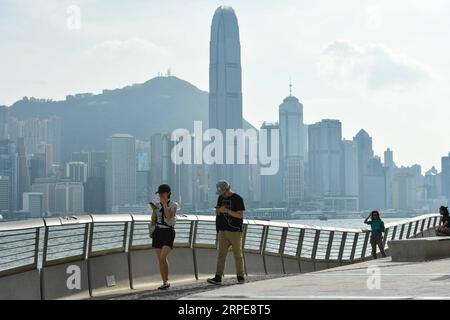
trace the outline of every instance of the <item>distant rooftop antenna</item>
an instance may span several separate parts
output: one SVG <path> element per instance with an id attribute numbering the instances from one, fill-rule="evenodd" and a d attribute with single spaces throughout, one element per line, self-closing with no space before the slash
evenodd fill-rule
<path id="1" fill-rule="evenodd" d="M 289 81 L 290 95 L 288 96 L 292 97 L 292 82 L 291 77 Z"/>

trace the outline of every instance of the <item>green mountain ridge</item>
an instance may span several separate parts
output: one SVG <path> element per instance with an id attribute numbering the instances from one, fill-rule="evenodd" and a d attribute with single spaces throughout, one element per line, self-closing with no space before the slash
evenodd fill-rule
<path id="1" fill-rule="evenodd" d="M 68 160 L 71 152 L 92 149 L 104 149 L 106 139 L 114 133 L 128 133 L 142 140 L 149 140 L 152 134 L 163 132 L 170 132 L 177 128 L 193 129 L 193 122 L 197 120 L 203 121 L 205 130 L 208 124 L 208 93 L 199 89 L 190 83 L 174 76 L 169 77 L 156 77 L 141 84 L 137 84 L 118 89 L 105 90 L 100 94 L 80 94 L 69 96 L 65 100 L 57 101 L 24 98 L 10 106 L 10 115 L 19 119 L 44 118 L 54 115 L 61 117 L 62 142 L 61 144 L 62 160 Z M 244 128 L 253 127 L 244 120 Z"/>

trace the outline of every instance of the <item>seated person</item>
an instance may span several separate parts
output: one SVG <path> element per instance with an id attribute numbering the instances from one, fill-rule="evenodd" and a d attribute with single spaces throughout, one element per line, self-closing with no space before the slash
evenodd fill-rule
<path id="1" fill-rule="evenodd" d="M 441 220 L 441 224 L 437 227 L 436 231 L 436 235 L 441 236 L 450 236 L 450 224 L 449 220 L 450 220 L 448 207 L 441 206 L 439 210 L 439 211 L 442 216 Z"/>

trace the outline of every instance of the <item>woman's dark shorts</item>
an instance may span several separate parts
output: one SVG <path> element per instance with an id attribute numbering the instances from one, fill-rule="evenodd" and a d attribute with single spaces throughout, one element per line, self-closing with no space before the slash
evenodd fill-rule
<path id="1" fill-rule="evenodd" d="M 153 234 L 152 241 L 152 247 L 160 249 L 164 246 L 169 246 L 167 247 L 173 248 L 173 245 L 175 237 L 175 232 L 174 228 L 164 228 L 156 227 Z"/>

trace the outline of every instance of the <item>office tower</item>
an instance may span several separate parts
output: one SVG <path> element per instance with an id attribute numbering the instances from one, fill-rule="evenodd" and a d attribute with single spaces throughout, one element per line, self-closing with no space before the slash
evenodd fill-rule
<path id="1" fill-rule="evenodd" d="M 19 171 L 18 173 L 19 165 L 19 159 L 17 151 L 16 145 L 13 141 L 9 140 L 2 140 L 0 143 L 0 176 L 9 177 L 9 201 L 10 211 L 16 211 L 22 205 L 18 203 L 19 197 Z"/>
<path id="2" fill-rule="evenodd" d="M 133 136 L 126 134 L 116 134 L 107 139 L 107 157 L 106 178 L 105 182 L 106 188 L 106 208 L 107 212 L 112 212 L 112 207 L 118 205 L 135 204 L 136 200 L 136 168 L 135 145 L 135 139 Z"/>
<path id="3" fill-rule="evenodd" d="M 18 134 L 24 137 L 25 149 L 27 155 L 31 155 L 39 152 L 38 147 L 39 143 L 43 142 L 41 129 L 40 120 L 35 118 L 23 121 L 22 128 L 23 126 L 22 132 Z"/>
<path id="4" fill-rule="evenodd" d="M 38 144 L 36 149 L 36 153 L 45 154 L 46 162 L 46 169 L 48 174 L 50 174 L 53 170 L 53 165 L 57 163 L 54 162 L 54 152 L 53 145 L 43 142 L 42 142 Z"/>
<path id="5" fill-rule="evenodd" d="M 47 214 L 51 215 L 51 213 L 55 212 L 55 188 L 57 181 L 55 178 L 37 178 L 34 182 L 31 187 L 32 192 L 43 193 L 43 211 Z"/>
<path id="6" fill-rule="evenodd" d="M 366 173 L 361 180 L 363 184 L 362 188 L 359 189 L 364 191 L 360 197 L 364 203 L 364 207 L 360 209 L 365 209 L 374 210 L 386 208 L 386 186 L 385 171 L 379 157 L 375 157 L 369 160 Z"/>
<path id="7" fill-rule="evenodd" d="M 261 176 L 261 202 L 265 205 L 270 207 L 279 206 L 283 200 L 283 172 L 281 169 L 280 157 L 281 149 L 278 154 L 275 158 L 275 161 L 278 161 L 278 165 L 279 169 L 277 173 L 273 175 L 267 175 Z M 264 122 L 261 127 L 261 130 L 267 130 L 267 151 L 269 155 L 273 155 L 273 149 L 271 142 L 271 137 L 274 132 L 279 131 L 279 122 L 273 123 Z"/>
<path id="8" fill-rule="evenodd" d="M 31 213 L 31 217 L 34 218 L 38 218 L 43 217 L 44 210 L 43 203 L 44 194 L 43 193 L 31 192 L 25 192 L 23 195 L 23 211 Z"/>
<path id="9" fill-rule="evenodd" d="M 241 58 L 239 32 L 238 22 L 234 11 L 231 7 L 221 6 L 215 11 L 211 27 L 210 50 L 209 89 L 209 127 L 220 130 L 225 138 L 226 129 L 234 129 L 243 128 L 242 94 L 241 65 Z M 215 199 L 215 184 L 217 180 L 224 179 L 228 180 L 235 189 L 239 191 L 244 197 L 247 192 L 244 187 L 247 183 L 247 178 L 244 171 L 245 165 L 239 164 L 215 164 L 208 167 L 209 171 L 211 191 L 211 200 Z M 226 143 L 224 143 L 224 149 L 223 151 L 224 159 L 226 154 Z"/>
<path id="10" fill-rule="evenodd" d="M 70 162 L 66 164 L 66 177 L 70 179 L 71 181 L 76 182 L 80 182 L 85 183 L 87 182 L 88 172 L 88 167 L 86 163 L 82 162 Z"/>
<path id="11" fill-rule="evenodd" d="M 0 176 L 0 211 L 10 211 L 10 189 L 9 176 Z"/>
<path id="12" fill-rule="evenodd" d="M 442 157 L 441 162 L 442 174 L 441 178 L 442 190 L 442 194 L 446 199 L 450 201 L 450 151 L 448 155 L 449 156 L 446 156 Z"/>
<path id="13" fill-rule="evenodd" d="M 80 182 L 57 182 L 55 186 L 55 212 L 61 214 L 80 214 L 84 212 L 84 195 L 83 184 Z"/>
<path id="14" fill-rule="evenodd" d="M 80 151 L 82 152 L 72 152 L 71 157 L 71 162 L 81 162 L 85 163 L 88 167 L 88 171 L 89 170 L 90 164 L 90 153 L 85 151 Z"/>
<path id="15" fill-rule="evenodd" d="M 308 140 L 309 170 L 312 196 L 318 198 L 325 196 L 342 195 L 341 184 L 341 145 L 342 135 L 341 122 L 337 120 L 322 120 L 322 121 L 309 126 Z"/>
<path id="16" fill-rule="evenodd" d="M 91 151 L 90 154 L 90 158 L 88 167 L 89 173 L 88 177 L 98 177 L 103 178 L 105 177 L 106 163 L 106 152 L 104 151 Z"/>
<path id="17" fill-rule="evenodd" d="M 17 140 L 18 166 L 18 196 L 19 210 L 22 209 L 22 196 L 24 192 L 28 192 L 31 189 L 29 170 L 27 163 L 25 148 L 24 139 L 23 137 L 18 137 Z"/>
<path id="18" fill-rule="evenodd" d="M 424 187 L 426 191 L 426 195 L 427 199 L 431 200 L 432 199 L 438 199 L 440 195 L 439 191 L 440 187 L 439 186 L 439 175 L 437 169 L 433 166 L 432 168 L 425 173 L 424 182 Z"/>
<path id="19" fill-rule="evenodd" d="M 145 141 L 137 140 L 136 143 L 136 149 L 137 167 L 137 171 L 148 171 L 150 168 L 150 160 L 149 156 L 150 152 L 150 143 L 149 141 Z"/>
<path id="20" fill-rule="evenodd" d="M 47 119 L 41 120 L 41 124 L 43 131 L 43 140 L 48 144 L 52 145 L 52 164 L 61 164 L 61 119 L 56 116 L 52 116 Z"/>
<path id="21" fill-rule="evenodd" d="M 9 108 L 5 106 L 0 106 L 0 140 L 8 139 L 9 137 L 8 131 L 9 113 Z"/>
<path id="22" fill-rule="evenodd" d="M 357 146 L 356 142 L 349 140 L 342 140 L 342 185 L 342 191 L 343 195 L 348 196 L 354 196 L 358 197 L 359 193 L 359 186 L 358 163 L 358 153 Z"/>
<path id="23" fill-rule="evenodd" d="M 293 203 L 297 204 L 304 199 L 304 180 L 305 142 L 305 137 L 303 119 L 303 106 L 296 97 L 291 94 L 284 99 L 282 104 L 279 107 L 280 150 L 281 169 L 283 177 L 283 198 L 289 205 Z"/>
<path id="24" fill-rule="evenodd" d="M 372 139 L 367 132 L 362 128 L 352 140 L 356 142 L 358 151 L 358 163 L 359 185 L 359 204 L 361 209 L 370 209 L 370 206 L 364 202 L 364 196 L 365 192 L 363 189 L 365 185 L 371 185 L 368 183 L 363 181 L 364 177 L 368 175 L 369 164 L 374 155 L 372 144 Z M 382 188 L 385 189 L 385 187 Z"/>
<path id="25" fill-rule="evenodd" d="M 393 177 L 396 166 L 395 165 L 393 156 L 393 152 L 389 147 L 384 153 L 384 165 L 386 177 L 386 207 L 389 208 L 393 208 L 392 197 L 393 197 L 392 193 L 392 189 Z"/>
<path id="26" fill-rule="evenodd" d="M 145 170 L 147 171 L 137 171 L 136 174 L 136 204 L 147 205 L 148 203 L 151 199 L 156 190 L 151 190 L 150 187 L 150 175 L 149 171 Z"/>
<path id="27" fill-rule="evenodd" d="M 106 173 L 106 151 L 91 151 L 89 154 L 88 176 L 87 181 L 84 186 L 85 190 L 85 211 L 91 213 L 106 213 L 105 177 Z"/>
<path id="28" fill-rule="evenodd" d="M 392 190 L 393 200 L 393 208 L 397 210 L 412 210 L 416 208 L 417 196 L 416 187 L 416 179 L 413 173 L 409 172 L 406 170 L 402 170 L 399 172 L 397 172 L 393 178 Z"/>
<path id="29" fill-rule="evenodd" d="M 150 166 L 151 180 L 151 190 L 157 190 L 158 186 L 162 184 L 168 184 L 173 186 L 175 181 L 175 171 L 174 164 L 171 160 L 171 151 L 174 144 L 171 140 L 171 134 L 162 134 L 160 133 L 152 135 L 151 140 Z"/>
<path id="30" fill-rule="evenodd" d="M 283 160 L 289 157 L 299 157 L 303 162 L 305 159 L 305 144 L 306 146 L 303 118 L 303 106 L 298 99 L 291 94 L 284 99 L 282 104 L 279 107 L 279 125 L 281 142 L 280 151 Z"/>
<path id="31" fill-rule="evenodd" d="M 85 211 L 89 213 L 93 213 L 98 214 L 106 213 L 105 206 L 105 177 L 88 177 L 86 182 L 84 186 L 85 195 L 84 196 L 85 204 L 84 202 Z"/>
<path id="32" fill-rule="evenodd" d="M 33 184 L 37 178 L 46 178 L 47 176 L 47 172 L 46 155 L 41 153 L 37 153 L 37 154 L 32 155 L 28 162 L 30 180 L 30 184 Z"/>

